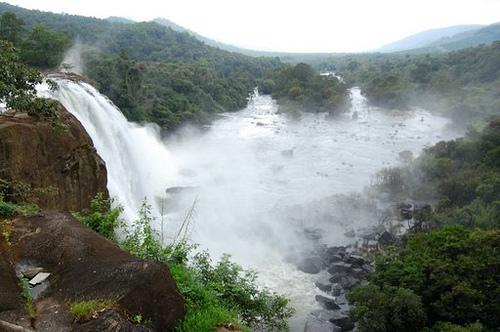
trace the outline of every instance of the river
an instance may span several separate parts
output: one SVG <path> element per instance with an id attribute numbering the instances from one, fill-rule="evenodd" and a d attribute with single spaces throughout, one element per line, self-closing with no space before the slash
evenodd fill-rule
<path id="1" fill-rule="evenodd" d="M 383 167 L 400 165 L 399 152 L 407 149 L 417 155 L 426 147 L 440 140 L 455 138 L 460 134 L 449 129 L 449 120 L 423 110 L 389 111 L 368 106 L 359 89 L 351 89 L 352 111 L 335 118 L 322 114 L 304 113 L 299 119 L 280 113 L 276 104 L 270 97 L 257 95 L 252 97 L 247 107 L 239 112 L 223 114 L 208 127 L 201 129 L 186 127 L 165 139 L 160 137 L 158 129 L 153 126 L 141 126 L 127 122 L 116 107 L 89 85 L 58 78 L 60 89 L 54 93 L 42 88 L 40 93 L 57 99 L 80 120 L 90 135 L 98 152 L 107 164 L 109 193 L 125 208 L 124 217 L 129 223 L 135 218 L 142 198 L 147 197 L 156 216 L 155 227 L 160 231 L 166 242 L 176 236 L 183 221 L 190 220 L 186 235 L 202 249 L 208 249 L 214 258 L 228 252 L 240 265 L 257 270 L 261 284 L 289 297 L 298 312 L 291 322 L 292 331 L 303 331 L 305 315 L 317 307 L 313 295 L 322 293 L 314 286 L 315 276 L 300 272 L 287 258 L 307 244 L 302 237 L 304 228 L 319 228 L 324 235 L 320 241 L 328 245 L 348 244 L 352 239 L 345 236 L 346 226 L 323 221 L 316 225 L 315 218 L 295 214 L 293 207 L 305 205 L 340 193 L 359 192 L 368 184 L 375 173 Z"/>

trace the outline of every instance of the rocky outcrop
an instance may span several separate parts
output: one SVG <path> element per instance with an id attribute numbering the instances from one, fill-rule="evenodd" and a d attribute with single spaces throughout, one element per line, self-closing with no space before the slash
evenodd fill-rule
<path id="1" fill-rule="evenodd" d="M 17 320 L 24 315 L 24 304 L 21 295 L 21 290 L 18 284 L 18 280 L 16 276 L 14 266 L 8 248 L 8 244 L 3 235 L 0 233 L 0 320 Z M 0 332 L 2 329 L 0 326 Z"/>
<path id="2" fill-rule="evenodd" d="M 102 237 L 74 219 L 67 213 L 49 212 L 37 216 L 16 218 L 12 222 L 10 239 L 12 256 L 17 267 L 36 266 L 50 273 L 36 302 L 40 325 L 34 324 L 36 330 L 48 330 L 41 328 L 43 324 L 51 323 L 54 319 L 51 315 L 61 315 L 61 311 L 67 310 L 67 303 L 92 299 L 111 299 L 120 311 L 128 313 L 132 317 L 139 314 L 146 321 L 150 321 L 155 331 L 172 331 L 177 320 L 183 317 L 185 312 L 184 301 L 166 266 L 134 257 L 122 250 L 112 242 Z M 100 321 L 107 326 L 116 321 L 125 324 L 114 314 L 110 316 L 104 316 Z M 51 314 L 49 309 L 58 305 L 61 307 Z M 97 322 L 86 325 L 91 329 L 95 328 Z M 83 331 L 89 330 L 82 327 L 74 330 Z"/>
<path id="3" fill-rule="evenodd" d="M 97 193 L 101 192 L 107 195 L 106 183 L 107 179 L 106 169 L 103 161 L 97 154 L 90 138 L 78 120 L 63 108 L 59 117 L 62 126 L 54 126 L 46 121 L 39 121 L 25 114 L 9 114 L 0 116 L 0 188 L 10 201 L 30 200 L 35 202 L 43 209 L 51 209 L 63 211 L 79 211 L 90 206 L 90 201 Z"/>

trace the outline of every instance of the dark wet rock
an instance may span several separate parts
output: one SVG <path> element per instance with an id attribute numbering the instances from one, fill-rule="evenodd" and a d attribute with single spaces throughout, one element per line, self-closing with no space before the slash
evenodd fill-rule
<path id="1" fill-rule="evenodd" d="M 335 297 L 335 302 L 339 305 L 344 305 L 348 304 L 348 303 L 345 293 L 343 294 L 341 294 Z"/>
<path id="2" fill-rule="evenodd" d="M 346 253 L 346 248 L 344 247 L 328 247 L 324 249 L 323 249 L 320 255 L 322 259 L 326 261 L 327 262 L 333 262 L 335 261 L 342 260 L 342 257 L 344 257 Z"/>
<path id="3" fill-rule="evenodd" d="M 342 276 L 339 281 L 339 283 L 342 287 L 343 288 L 349 290 L 353 288 L 355 286 L 359 284 L 360 284 L 361 280 L 352 276 L 348 276 Z"/>
<path id="4" fill-rule="evenodd" d="M 323 261 L 320 257 L 309 257 L 299 262 L 297 266 L 300 271 L 311 274 L 316 274 L 318 273 L 325 267 Z"/>
<path id="5" fill-rule="evenodd" d="M 371 264 L 367 264 L 369 263 L 365 264 L 361 267 L 365 272 L 370 272 L 374 270 L 374 266 Z"/>
<path id="6" fill-rule="evenodd" d="M 18 280 L 12 263 L 12 259 L 9 253 L 9 246 L 2 235 L 0 233 L 0 319 L 11 321 L 17 320 L 17 316 L 24 314 L 24 303 L 21 297 L 21 290 L 18 284 Z"/>
<path id="7" fill-rule="evenodd" d="M 357 255 L 349 255 L 345 260 L 346 262 L 355 266 L 360 267 L 364 265 L 367 261 L 364 257 Z"/>
<path id="8" fill-rule="evenodd" d="M 353 321 L 346 315 L 342 314 L 337 314 L 335 318 L 330 319 L 330 322 L 340 327 L 342 332 L 343 331 L 350 331 L 354 329 L 355 325 Z"/>
<path id="9" fill-rule="evenodd" d="M 342 286 L 340 284 L 336 283 L 334 283 L 333 285 L 332 283 L 332 288 L 331 292 L 333 296 L 340 296 L 342 294 L 343 290 Z"/>
<path id="10" fill-rule="evenodd" d="M 380 235 L 378 239 L 378 243 L 381 245 L 388 245 L 392 244 L 396 242 L 396 239 L 394 235 L 393 235 L 389 232 L 385 231 Z"/>
<path id="11" fill-rule="evenodd" d="M 366 273 L 366 271 L 361 268 L 354 268 L 348 273 L 353 276 L 357 278 L 362 278 Z"/>
<path id="12" fill-rule="evenodd" d="M 356 236 L 356 232 L 354 230 L 350 230 L 348 231 L 343 234 L 347 237 L 348 237 L 352 238 Z"/>
<path id="13" fill-rule="evenodd" d="M 12 223 L 11 246 L 15 262 L 32 261 L 51 272 L 50 285 L 43 295 L 46 298 L 63 299 L 70 302 L 82 299 L 108 298 L 116 300 L 117 307 L 131 313 L 140 313 L 144 320 L 150 320 L 153 327 L 160 331 L 173 329 L 178 319 L 182 318 L 185 312 L 184 301 L 166 266 L 134 257 L 122 250 L 112 242 L 100 236 L 65 213 L 46 213 L 36 216 L 15 218 Z"/>
<path id="14" fill-rule="evenodd" d="M 322 291 L 327 292 L 331 292 L 332 290 L 332 284 L 328 282 L 316 281 L 315 284 L 316 287 Z"/>
<path id="15" fill-rule="evenodd" d="M 307 319 L 304 330 L 304 332 L 340 332 L 343 330 L 339 327 L 334 325 L 334 324 L 327 320 L 322 320 L 316 317 L 312 316 Z"/>
<path id="16" fill-rule="evenodd" d="M 329 266 L 328 271 L 330 274 L 341 273 L 345 273 L 349 271 L 352 267 L 352 265 L 348 263 L 342 262 L 334 262 Z"/>
<path id="17" fill-rule="evenodd" d="M 325 309 L 330 310 L 335 310 L 340 309 L 339 305 L 337 304 L 333 298 L 326 297 L 321 295 L 316 295 L 315 297 L 316 301 L 322 305 Z"/>
<path id="18" fill-rule="evenodd" d="M 21 269 L 20 268 L 20 273 L 26 278 L 31 279 L 35 277 L 38 273 L 43 272 L 47 272 L 41 267 L 33 267 L 27 266 Z"/>
<path id="19" fill-rule="evenodd" d="M 114 309 L 110 309 L 102 313 L 96 318 L 77 326 L 70 331 L 75 332 L 87 332 L 102 331 L 137 332 L 150 332 L 151 330 L 145 327 L 140 325 L 136 325 L 130 322 L 124 314 L 120 313 Z"/>
<path id="20" fill-rule="evenodd" d="M 294 150 L 293 148 L 291 149 L 281 151 L 281 154 L 282 156 L 290 158 L 294 156 Z"/>

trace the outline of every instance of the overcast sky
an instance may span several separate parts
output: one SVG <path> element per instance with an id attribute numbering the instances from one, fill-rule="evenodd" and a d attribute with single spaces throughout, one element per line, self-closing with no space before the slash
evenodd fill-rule
<path id="1" fill-rule="evenodd" d="M 138 20 L 150 20 L 157 17 L 163 17 L 200 34 L 223 42 L 254 49 L 273 51 L 308 52 L 353 52 L 370 50 L 420 31 L 428 29 L 460 24 L 487 24 L 500 21 L 500 0 L 292 0 L 255 0 L 251 1 L 229 0 L 127 0 L 117 1 L 95 0 L 12 0 L 6 2 L 24 7 L 48 11 L 98 17 L 120 16 Z"/>

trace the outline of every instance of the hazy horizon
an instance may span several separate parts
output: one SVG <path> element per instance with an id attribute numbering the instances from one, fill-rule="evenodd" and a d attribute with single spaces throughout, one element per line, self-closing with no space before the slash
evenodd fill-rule
<path id="1" fill-rule="evenodd" d="M 277 52 L 321 53 L 346 52 L 366 52 L 422 31 L 456 25 L 471 24 L 490 24 L 500 21 L 500 1 L 492 0 L 460 1 L 444 0 L 437 2 L 429 0 L 415 1 L 380 0 L 376 2 L 367 0 L 357 0 L 346 2 L 313 0 L 307 1 L 276 1 L 267 3 L 262 0 L 256 0 L 252 2 L 221 0 L 206 2 L 193 0 L 175 1 L 163 3 L 147 0 L 116 4 L 93 0 L 82 1 L 70 0 L 11 0 L 5 2 L 30 9 L 104 18 L 115 16 L 127 18 L 137 21 L 149 21 L 155 18 L 164 18 L 192 31 L 217 41 L 248 49 Z"/>

